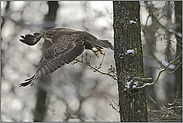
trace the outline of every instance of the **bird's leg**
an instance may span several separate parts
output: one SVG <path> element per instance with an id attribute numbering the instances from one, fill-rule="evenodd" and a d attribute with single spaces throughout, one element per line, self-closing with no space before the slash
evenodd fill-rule
<path id="1" fill-rule="evenodd" d="M 96 51 L 92 49 L 93 53 L 95 54 L 98 59 L 99 57 L 97 53 L 98 52 L 100 52 L 102 54 L 104 54 L 101 49 L 102 48 L 95 47 L 97 50 Z"/>
<path id="2" fill-rule="evenodd" d="M 104 54 L 101 49 L 101 48 L 96 47 L 98 53 L 99 52 L 102 54 Z"/>
<path id="3" fill-rule="evenodd" d="M 97 55 L 98 50 L 96 51 L 95 51 L 92 49 L 91 49 L 97 58 L 99 58 L 98 53 Z"/>

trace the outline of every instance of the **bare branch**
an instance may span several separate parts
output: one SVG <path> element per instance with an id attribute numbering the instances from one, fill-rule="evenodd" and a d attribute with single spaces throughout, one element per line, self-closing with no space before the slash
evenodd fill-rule
<path id="1" fill-rule="evenodd" d="M 162 74 L 162 72 L 166 71 L 167 67 L 168 69 L 170 65 L 177 61 L 182 54 L 182 52 L 181 52 L 178 57 L 169 63 L 164 69 L 160 71 L 156 80 L 157 81 L 155 81 L 151 83 L 147 83 L 142 86 L 138 87 L 136 87 L 136 89 L 140 89 L 144 88 L 148 86 L 151 86 L 157 83 L 159 79 L 161 74 Z"/>
<path id="2" fill-rule="evenodd" d="M 100 71 L 99 69 L 90 65 L 90 63 L 86 62 L 86 63 L 77 59 L 76 60 L 76 61 L 84 64 L 88 66 L 95 72 L 97 72 L 101 74 L 107 75 L 113 78 L 113 79 L 117 81 L 119 80 L 115 77 L 116 76 L 105 72 Z"/>
<path id="3" fill-rule="evenodd" d="M 145 2 L 146 5 L 149 10 L 149 12 L 150 12 L 152 16 L 160 26 L 168 32 L 172 34 L 174 34 L 180 38 L 182 38 L 182 34 L 178 32 L 174 31 L 176 30 L 170 29 L 168 28 L 159 22 L 158 18 L 154 15 L 153 11 L 150 6 L 151 5 L 149 5 Z"/>

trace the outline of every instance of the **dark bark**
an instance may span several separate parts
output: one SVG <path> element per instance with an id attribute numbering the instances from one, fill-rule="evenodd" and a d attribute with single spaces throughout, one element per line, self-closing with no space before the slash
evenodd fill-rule
<path id="1" fill-rule="evenodd" d="M 181 105 L 182 103 L 182 55 L 179 59 L 179 62 L 178 60 L 177 65 L 178 65 L 180 66 L 176 69 L 175 74 L 175 80 L 174 93 L 177 93 L 178 91 L 177 99 L 178 97 L 179 104 L 176 105 Z M 182 35 L 182 1 L 175 1 L 175 19 L 176 27 L 175 31 L 181 33 Z M 182 52 L 182 38 L 181 38 L 177 36 L 176 35 L 177 42 L 176 57 Z M 181 117 L 182 115 L 182 108 L 181 110 L 177 109 L 175 110 Z M 182 122 L 182 119 L 181 120 Z"/>
<path id="2" fill-rule="evenodd" d="M 34 121 L 37 122 L 43 122 L 44 120 L 45 115 L 47 110 L 47 106 L 46 102 L 47 98 L 47 92 L 38 86 L 37 97 L 37 101 L 34 114 Z M 56 17 L 56 14 L 59 6 L 58 1 L 48 1 L 47 4 L 48 2 L 49 10 L 47 15 L 46 15 L 44 20 L 47 21 L 55 21 Z M 39 80 L 43 82 L 46 84 L 50 84 L 51 82 L 51 76 L 47 76 L 49 77 L 45 77 L 41 79 Z M 47 48 L 48 50 L 48 48 L 51 44 L 50 42 L 46 41 L 43 44 L 42 49 L 42 53 L 44 53 Z M 38 83 L 39 85 L 39 82 Z"/>
<path id="3" fill-rule="evenodd" d="M 143 77 L 143 57 L 141 43 L 141 36 L 140 11 L 140 7 L 139 2 L 131 2 L 119 1 L 117 2 L 113 2 L 114 24 L 113 23 L 114 33 L 114 48 L 115 46 L 114 53 L 115 61 L 118 79 L 119 102 L 120 112 L 119 110 L 120 116 L 121 123 L 122 122 L 130 122 L 137 121 L 135 122 L 142 121 L 147 121 L 147 112 L 146 93 L 145 89 L 126 89 L 125 91 L 125 83 L 126 83 L 135 77 Z M 130 50 L 130 49 L 134 49 L 134 53 L 132 53 L 126 52 Z"/>
<path id="4" fill-rule="evenodd" d="M 176 71 L 175 72 L 175 82 L 174 93 L 177 93 L 178 90 L 179 93 L 178 98 L 181 99 L 182 99 L 182 57 L 180 57 L 178 62 L 177 65 L 180 65 Z M 182 34 L 182 1 L 175 1 L 175 16 L 176 30 L 175 28 L 176 32 L 178 32 Z M 181 38 L 177 36 L 176 35 L 177 42 L 176 57 L 182 52 L 182 38 Z"/>

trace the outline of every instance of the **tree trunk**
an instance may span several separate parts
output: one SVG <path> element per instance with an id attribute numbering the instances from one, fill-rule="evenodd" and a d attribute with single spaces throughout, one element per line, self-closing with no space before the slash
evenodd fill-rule
<path id="1" fill-rule="evenodd" d="M 177 93 L 178 91 L 178 95 L 177 97 L 179 101 L 179 104 L 177 105 L 181 105 L 182 103 L 182 57 L 180 57 L 178 63 L 176 64 L 180 66 L 176 69 L 175 74 L 175 80 L 174 93 Z M 176 27 L 175 31 L 182 34 L 182 1 L 175 1 L 175 19 Z M 182 52 L 182 38 L 181 38 L 177 36 L 176 35 L 177 42 L 176 57 Z M 181 110 L 177 109 L 174 110 L 181 116 L 182 116 L 182 108 Z"/>
<path id="2" fill-rule="evenodd" d="M 113 26 L 114 30 L 114 55 L 117 73 L 118 79 L 119 102 L 120 112 L 120 118 L 121 122 L 132 122 L 147 121 L 147 110 L 146 93 L 145 89 L 139 89 L 139 90 L 131 88 L 132 89 L 127 89 L 124 85 L 135 77 L 143 77 L 143 58 L 141 42 L 141 36 L 140 11 L 140 7 L 139 2 L 131 2 L 119 1 L 117 2 L 113 2 L 114 24 Z"/>
<path id="3" fill-rule="evenodd" d="M 179 63 L 176 65 L 180 64 L 180 65 L 176 71 L 175 72 L 175 82 L 174 93 L 177 93 L 178 90 L 179 93 L 178 98 L 181 99 L 182 99 L 182 57 L 179 58 Z M 175 1 L 175 17 L 176 21 L 175 19 L 176 25 L 176 32 L 178 32 L 182 34 L 182 1 Z M 177 42 L 176 57 L 182 52 L 182 38 L 176 36 Z"/>
<path id="4" fill-rule="evenodd" d="M 37 100 L 34 114 L 34 121 L 37 122 L 43 122 L 44 120 L 45 115 L 47 110 L 47 106 L 46 102 L 47 98 L 47 92 L 38 86 L 37 96 Z M 49 11 L 47 15 L 46 15 L 44 20 L 47 21 L 52 21 L 54 22 L 56 18 L 57 8 L 58 10 L 59 4 L 58 6 L 58 1 L 48 1 Z M 48 48 L 51 44 L 50 42 L 46 41 L 43 43 L 42 50 L 43 54 Z M 51 82 L 50 83 L 51 79 L 51 76 L 47 76 L 49 77 L 45 77 L 39 80 L 43 82 L 46 84 L 50 84 Z M 38 83 L 39 85 L 39 82 Z"/>
<path id="5" fill-rule="evenodd" d="M 171 81 L 174 81 L 174 73 L 171 73 L 167 72 L 164 79 L 163 90 L 165 90 L 165 97 L 163 101 L 165 103 L 166 107 L 169 102 L 173 102 L 173 98 L 174 97 L 170 96 L 173 92 L 173 82 Z M 165 50 L 165 60 L 169 63 L 174 59 L 171 50 L 172 47 L 170 46 L 172 45 L 171 42 L 171 35 L 170 33 L 166 31 L 165 35 L 166 35 L 167 42 Z M 170 26 L 172 23 L 171 15 L 172 17 L 171 2 L 169 1 L 167 1 L 167 3 L 166 7 L 168 8 L 167 11 L 166 15 L 165 15 L 167 22 L 167 27 L 171 27 Z"/>

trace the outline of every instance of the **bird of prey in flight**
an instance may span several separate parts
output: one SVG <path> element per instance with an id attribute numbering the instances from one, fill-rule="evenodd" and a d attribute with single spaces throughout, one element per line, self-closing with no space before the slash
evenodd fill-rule
<path id="1" fill-rule="evenodd" d="M 30 78 L 25 80 L 25 82 L 20 84 L 20 87 L 24 87 L 30 84 L 32 85 L 33 83 L 42 77 L 46 76 L 60 68 L 66 64 L 68 64 L 74 60 L 86 49 L 92 50 L 94 54 L 98 57 L 97 51 L 98 53 L 99 51 L 102 55 L 102 48 L 109 48 L 113 50 L 114 48 L 108 40 L 101 40 L 96 38 L 96 37 L 89 33 L 85 31 L 79 31 L 71 29 L 65 28 L 52 28 L 44 32 L 40 33 L 27 34 L 27 35 L 21 37 L 20 41 L 28 45 L 34 45 L 42 38 L 44 38 L 52 43 L 52 44 L 45 52 L 43 56 L 37 66 L 37 72 Z M 96 50 L 92 49 L 94 48 L 98 49 Z"/>

